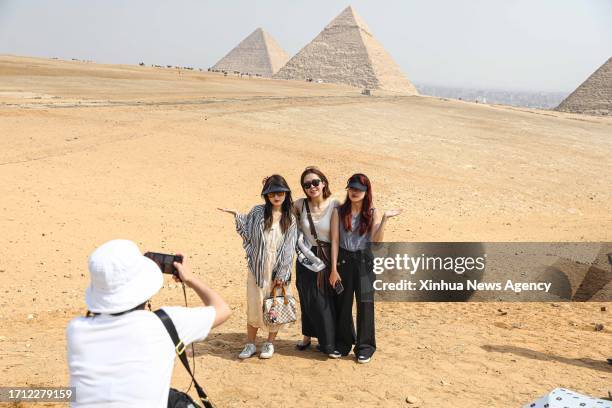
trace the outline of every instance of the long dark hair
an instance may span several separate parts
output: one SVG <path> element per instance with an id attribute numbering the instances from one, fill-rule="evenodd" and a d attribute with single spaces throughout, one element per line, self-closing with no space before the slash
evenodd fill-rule
<path id="1" fill-rule="evenodd" d="M 292 222 L 293 202 L 290 190 L 285 193 L 285 198 L 281 206 L 282 215 L 280 221 L 281 230 L 284 234 L 288 230 Z M 271 228 L 273 222 L 272 209 L 272 204 L 266 194 L 264 196 L 265 201 L 264 218 L 264 229 L 268 229 Z M 264 191 L 270 184 L 281 185 L 289 190 L 289 187 L 284 177 L 274 174 L 268 178 L 264 184 L 263 189 Z"/>
<path id="2" fill-rule="evenodd" d="M 373 215 L 371 210 L 373 198 L 371 185 L 370 181 L 366 175 L 360 173 L 356 173 L 349 178 L 347 184 L 351 181 L 358 181 L 367 187 L 363 201 L 359 222 L 359 235 L 363 235 L 372 228 L 373 220 Z M 344 203 L 339 208 L 339 217 L 346 231 L 352 231 L 351 201 L 347 190 L 347 194 Z"/>
<path id="3" fill-rule="evenodd" d="M 304 180 L 307 175 L 312 173 L 317 175 L 321 180 L 321 181 L 325 183 L 325 186 L 322 191 L 323 199 L 326 199 L 332 195 L 329 187 L 329 183 L 327 178 L 323 172 L 316 166 L 310 166 L 305 168 L 300 177 L 300 187 L 301 185 L 304 192 L 308 200 L 308 195 L 306 190 L 303 186 Z"/>

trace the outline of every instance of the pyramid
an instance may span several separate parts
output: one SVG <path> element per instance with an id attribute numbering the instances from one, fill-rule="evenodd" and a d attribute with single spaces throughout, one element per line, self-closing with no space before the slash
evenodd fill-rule
<path id="1" fill-rule="evenodd" d="M 355 12 L 350 5 L 327 25 L 319 35 L 307 45 L 273 76 L 274 78 L 300 80 L 309 80 L 345 84 L 362 88 L 379 89 L 412 94 L 417 94 L 417 90 L 404 75 L 399 67 L 374 37 L 366 24 Z"/>
<path id="2" fill-rule="evenodd" d="M 559 105 L 556 110 L 568 112 L 589 114 L 594 115 L 612 115 L 612 58 L 610 58 Z"/>
<path id="3" fill-rule="evenodd" d="M 257 28 L 211 68 L 212 70 L 231 71 L 235 71 L 243 73 L 258 74 L 266 77 L 270 77 L 275 73 L 286 63 L 289 58 L 288 56 L 271 36 L 261 28 Z"/>

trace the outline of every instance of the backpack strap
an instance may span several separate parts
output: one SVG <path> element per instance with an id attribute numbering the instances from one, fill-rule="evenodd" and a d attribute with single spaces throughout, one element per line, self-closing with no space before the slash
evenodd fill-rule
<path id="1" fill-rule="evenodd" d="M 185 368 L 190 375 L 192 379 L 199 398 L 205 408 L 214 408 L 214 406 L 203 389 L 198 383 L 193 374 L 185 353 L 185 345 L 180 339 L 175 327 L 171 319 L 166 312 L 161 309 L 154 311 L 154 313 L 161 320 L 172 340 L 175 346 L 175 350 Z"/>

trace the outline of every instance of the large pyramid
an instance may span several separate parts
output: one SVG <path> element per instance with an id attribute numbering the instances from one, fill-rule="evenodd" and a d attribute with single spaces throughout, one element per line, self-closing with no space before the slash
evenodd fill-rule
<path id="1" fill-rule="evenodd" d="M 286 63 L 289 58 L 288 56 L 270 35 L 261 28 L 258 28 L 248 36 L 212 67 L 213 70 L 235 71 L 243 73 L 258 74 L 266 77 L 270 77 L 275 73 Z"/>
<path id="2" fill-rule="evenodd" d="M 417 90 L 404 75 L 399 67 L 376 39 L 372 35 L 366 24 L 355 12 L 350 5 L 327 25 L 321 33 L 307 45 L 273 76 L 274 78 L 287 79 L 320 81 L 331 83 L 340 83 L 363 88 L 380 89 L 413 94 L 417 94 Z"/>
<path id="3" fill-rule="evenodd" d="M 556 110 L 568 112 L 581 113 L 595 115 L 612 115 L 612 58 L 610 58 L 559 105 Z"/>

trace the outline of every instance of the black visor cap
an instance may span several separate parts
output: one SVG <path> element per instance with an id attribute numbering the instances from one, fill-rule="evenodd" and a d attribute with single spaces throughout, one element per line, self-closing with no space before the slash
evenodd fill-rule
<path id="1" fill-rule="evenodd" d="M 367 191 L 367 186 L 363 184 L 357 179 L 352 179 L 351 181 L 350 179 L 347 185 L 347 188 L 350 188 L 362 191 Z"/>
<path id="2" fill-rule="evenodd" d="M 291 190 L 279 184 L 271 184 L 261 192 L 262 196 L 270 193 L 281 192 L 288 192 Z"/>

